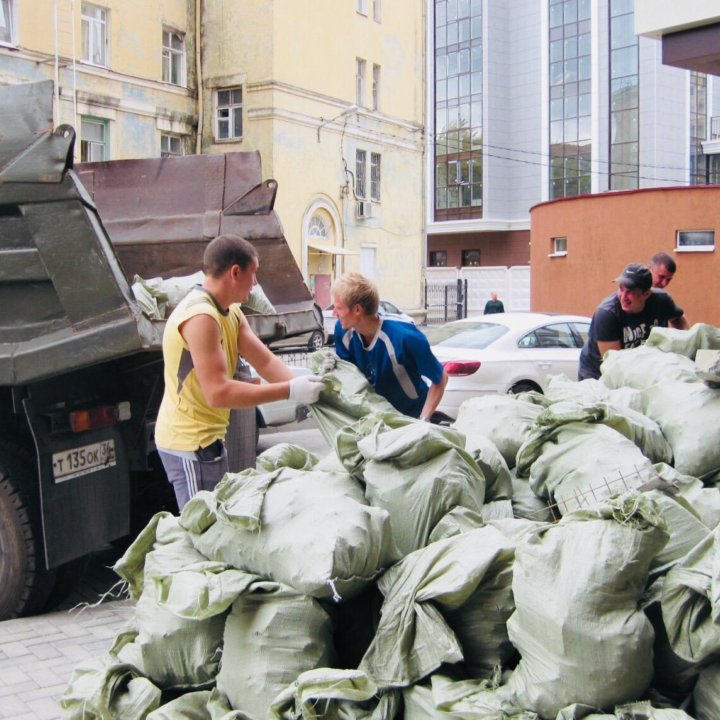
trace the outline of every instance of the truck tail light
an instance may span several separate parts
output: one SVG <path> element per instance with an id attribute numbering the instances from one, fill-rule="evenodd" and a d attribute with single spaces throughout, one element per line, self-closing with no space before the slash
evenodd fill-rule
<path id="1" fill-rule="evenodd" d="M 480 368 L 481 364 L 479 361 L 446 361 L 441 363 L 443 366 L 448 376 L 461 377 L 472 375 Z"/>
<path id="2" fill-rule="evenodd" d="M 77 433 L 112 426 L 119 422 L 130 419 L 131 415 L 130 402 L 121 402 L 116 405 L 102 406 L 89 409 L 74 411 L 69 414 L 69 422 L 72 431 Z"/>

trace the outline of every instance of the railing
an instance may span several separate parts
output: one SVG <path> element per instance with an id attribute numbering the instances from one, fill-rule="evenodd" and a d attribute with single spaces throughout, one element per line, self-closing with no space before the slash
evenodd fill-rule
<path id="1" fill-rule="evenodd" d="M 288 349 L 273 349 L 273 353 L 281 358 L 286 365 L 294 367 L 309 367 L 309 358 L 312 353 L 313 352 L 306 349 L 298 348 L 292 348 Z M 327 350 L 332 350 L 332 347 L 328 347 Z"/>
<path id="2" fill-rule="evenodd" d="M 450 281 L 442 280 L 432 281 L 426 280 L 425 291 L 425 304 L 427 312 L 426 321 L 428 325 L 435 325 L 462 318 L 467 317 L 467 280 L 458 279 Z"/>

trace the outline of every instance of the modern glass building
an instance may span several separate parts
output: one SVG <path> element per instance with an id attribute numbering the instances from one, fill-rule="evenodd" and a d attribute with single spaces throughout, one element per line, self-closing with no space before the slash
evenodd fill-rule
<path id="1" fill-rule="evenodd" d="M 720 77 L 662 64 L 662 42 L 635 34 L 635 0 L 426 0 L 428 21 L 427 146 L 427 256 L 428 266 L 469 267 L 526 265 L 529 261 L 529 209 L 538 202 L 590 193 L 706 183 L 718 179 L 717 166 L 703 156 L 703 145 L 719 125 Z"/>

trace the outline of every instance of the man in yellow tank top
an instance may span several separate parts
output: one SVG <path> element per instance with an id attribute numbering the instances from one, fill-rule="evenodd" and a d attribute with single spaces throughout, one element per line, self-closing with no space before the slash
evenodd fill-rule
<path id="1" fill-rule="evenodd" d="M 290 369 L 261 342 L 246 322 L 238 303 L 246 302 L 254 285 L 259 264 L 257 252 L 252 244 L 236 235 L 220 235 L 208 244 L 203 257 L 204 282 L 190 291 L 168 318 L 163 337 L 163 348 L 165 389 L 156 425 L 156 444 L 169 480 L 174 488 L 179 510 L 199 489 L 212 490 L 228 470 L 227 453 L 224 444 L 231 409 L 254 407 L 263 403 L 289 398 L 305 404 L 316 402 L 323 387 L 322 379 L 315 375 L 294 376 Z M 268 384 L 256 385 L 232 379 L 240 355 L 250 363 Z"/>

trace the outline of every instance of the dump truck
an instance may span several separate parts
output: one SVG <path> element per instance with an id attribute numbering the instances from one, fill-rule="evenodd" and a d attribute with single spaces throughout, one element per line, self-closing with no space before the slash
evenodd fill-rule
<path id="1" fill-rule="evenodd" d="M 245 237 L 256 246 L 260 259 L 259 281 L 275 312 L 248 317 L 257 334 L 266 342 L 322 328 L 322 316 L 289 249 L 274 207 L 277 182 L 261 179 L 260 155 L 252 152 L 73 165 L 74 129 L 67 124 L 52 129 L 53 82 L 0 87 L 0 620 L 52 609 L 72 589 L 90 554 L 134 535 L 155 511 L 173 508 L 174 498 L 153 444 L 154 424 L 163 391 L 162 334 L 165 320 L 149 318 L 131 291 L 135 276 L 168 278 L 198 272 L 207 241 L 227 231 Z M 230 430 L 229 444 L 244 433 Z M 255 427 L 250 444 L 254 454 Z"/>

